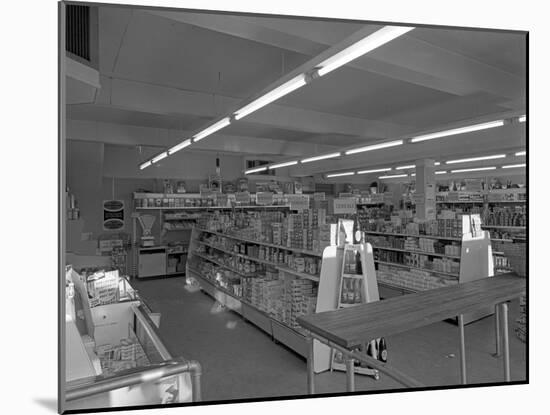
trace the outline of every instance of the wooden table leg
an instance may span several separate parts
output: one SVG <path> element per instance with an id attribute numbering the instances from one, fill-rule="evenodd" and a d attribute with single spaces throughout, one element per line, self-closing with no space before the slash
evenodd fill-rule
<path id="1" fill-rule="evenodd" d="M 459 352 L 460 358 L 460 366 L 461 384 L 467 384 L 466 364 L 465 349 L 464 326 L 464 318 L 461 313 L 458 317 L 458 322 L 460 338 L 460 348 Z"/>
<path id="2" fill-rule="evenodd" d="M 501 355 L 501 335 L 500 328 L 501 324 L 500 319 L 500 305 L 498 304 L 496 305 L 495 306 L 495 334 L 496 350 L 494 356 L 496 357 L 500 357 Z"/>
<path id="3" fill-rule="evenodd" d="M 502 335 L 503 339 L 504 368 L 504 377 L 506 382 L 509 382 L 511 380 L 510 373 L 510 362 L 509 341 L 508 318 L 508 303 L 503 303 L 500 305 L 501 309 Z"/>
<path id="4" fill-rule="evenodd" d="M 346 364 L 347 386 L 347 391 L 350 392 L 354 392 L 355 390 L 355 381 L 354 377 L 355 373 L 354 360 L 353 358 L 346 358 Z"/>
<path id="5" fill-rule="evenodd" d="M 308 352 L 307 361 L 307 376 L 308 394 L 315 394 L 314 373 L 314 340 L 309 333 L 306 336 L 306 340 Z"/>

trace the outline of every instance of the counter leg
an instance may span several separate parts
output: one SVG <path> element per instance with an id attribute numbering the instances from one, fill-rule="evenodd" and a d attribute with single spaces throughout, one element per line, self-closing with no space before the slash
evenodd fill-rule
<path id="1" fill-rule="evenodd" d="M 461 313 L 458 317 L 458 321 L 460 340 L 460 348 L 459 352 L 460 358 L 460 367 L 461 383 L 466 385 L 467 381 L 466 366 L 465 347 L 464 324 L 464 318 Z"/>
<path id="2" fill-rule="evenodd" d="M 354 392 L 355 390 L 355 381 L 354 377 L 355 373 L 354 360 L 355 359 L 347 357 L 349 358 L 346 358 L 346 364 L 347 386 L 347 391 L 350 392 Z"/>
<path id="3" fill-rule="evenodd" d="M 501 309 L 501 315 L 503 342 L 504 366 L 504 377 L 506 382 L 509 382 L 511 380 L 510 373 L 510 356 L 509 347 L 508 308 L 508 303 L 503 303 L 500 305 Z"/>
<path id="4" fill-rule="evenodd" d="M 496 350 L 494 356 L 496 357 L 500 357 L 501 355 L 501 347 L 500 318 L 500 305 L 498 304 L 496 305 L 495 306 L 495 315 L 494 313 L 495 321 L 495 334 Z"/>
<path id="5" fill-rule="evenodd" d="M 312 395 L 315 393 L 314 374 L 314 340 L 312 336 L 308 333 L 306 337 L 307 349 L 308 349 L 307 364 L 307 378 L 308 394 Z"/>

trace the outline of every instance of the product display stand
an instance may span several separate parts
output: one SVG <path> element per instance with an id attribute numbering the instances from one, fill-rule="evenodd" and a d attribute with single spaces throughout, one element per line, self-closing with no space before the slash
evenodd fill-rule
<path id="1" fill-rule="evenodd" d="M 379 300 L 379 296 L 374 265 L 372 246 L 369 244 L 356 244 L 354 245 L 345 245 L 343 251 L 341 261 L 342 265 L 339 280 L 338 278 L 337 303 L 337 309 L 352 307 L 361 304 L 373 302 Z M 331 365 L 331 370 L 347 371 L 347 367 L 348 363 L 342 353 L 336 350 L 332 350 Z M 361 366 L 354 366 L 354 373 L 366 375 L 379 379 L 379 370 Z M 362 344 L 360 348 L 361 352 L 366 352 L 368 348 L 367 344 Z M 376 345 L 376 340 L 370 340 L 370 345 L 375 351 Z M 359 261 L 356 261 L 356 256 L 358 252 L 360 256 Z"/>

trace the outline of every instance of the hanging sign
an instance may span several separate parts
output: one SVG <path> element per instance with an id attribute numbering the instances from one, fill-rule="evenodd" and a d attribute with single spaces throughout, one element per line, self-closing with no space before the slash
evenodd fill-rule
<path id="1" fill-rule="evenodd" d="M 273 193 L 269 192 L 258 192 L 260 193 L 256 193 L 256 203 L 259 205 L 269 205 L 273 204 Z"/>
<path id="2" fill-rule="evenodd" d="M 309 196 L 307 195 L 298 195 L 288 194 L 287 197 L 290 207 L 291 210 L 296 210 L 300 211 L 309 209 Z"/>
<path id="3" fill-rule="evenodd" d="M 356 214 L 356 198 L 349 197 L 347 198 L 335 198 L 333 202 L 334 214 Z"/>
<path id="4" fill-rule="evenodd" d="M 124 229 L 124 201 L 120 200 L 103 200 L 103 230 L 108 231 L 116 230 L 120 230 Z"/>

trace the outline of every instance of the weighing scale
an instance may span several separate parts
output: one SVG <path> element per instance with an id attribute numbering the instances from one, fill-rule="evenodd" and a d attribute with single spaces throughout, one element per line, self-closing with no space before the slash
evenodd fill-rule
<path id="1" fill-rule="evenodd" d="M 137 218 L 140 225 L 142 229 L 141 244 L 142 247 L 150 247 L 155 245 L 155 237 L 151 235 L 152 228 L 156 218 L 152 215 L 145 214 L 147 215 L 141 215 Z"/>

